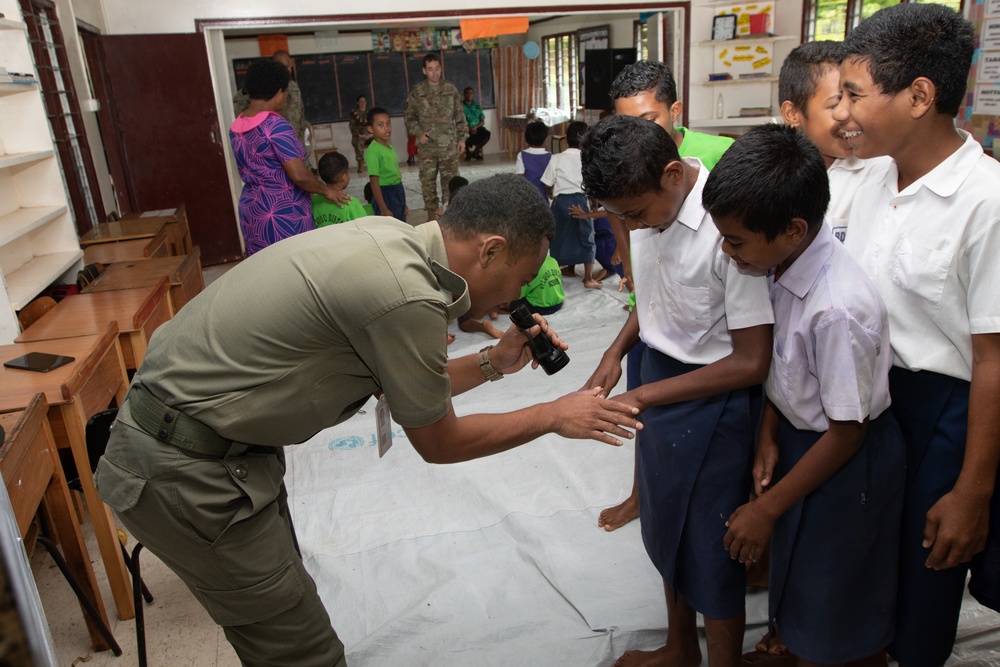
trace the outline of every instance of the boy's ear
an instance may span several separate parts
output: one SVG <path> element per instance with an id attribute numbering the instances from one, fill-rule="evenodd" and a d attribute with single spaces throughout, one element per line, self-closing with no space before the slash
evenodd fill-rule
<path id="1" fill-rule="evenodd" d="M 935 108 L 936 87 L 932 80 L 925 77 L 918 77 L 909 86 L 908 91 L 911 108 L 911 115 L 914 119 L 921 118 L 929 112 L 934 112 Z"/>
<path id="2" fill-rule="evenodd" d="M 809 230 L 809 225 L 804 219 L 796 217 L 792 219 L 784 233 L 786 239 L 791 245 L 798 246 L 807 237 Z"/>
<path id="3" fill-rule="evenodd" d="M 676 101 L 670 106 L 669 110 L 672 124 L 676 124 L 682 116 L 683 112 L 683 105 L 680 101 Z"/>
<path id="4" fill-rule="evenodd" d="M 802 125 L 801 113 L 790 100 L 784 100 L 781 104 L 780 109 L 781 115 L 785 123 L 790 127 L 797 128 Z"/>
<path id="5" fill-rule="evenodd" d="M 684 171 L 683 164 L 680 160 L 669 162 L 663 169 L 663 173 L 661 179 L 661 186 L 676 186 L 681 184 L 684 179 Z"/>

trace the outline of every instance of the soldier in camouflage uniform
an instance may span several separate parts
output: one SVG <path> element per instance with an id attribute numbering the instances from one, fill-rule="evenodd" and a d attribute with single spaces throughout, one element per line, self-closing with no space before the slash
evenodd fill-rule
<path id="1" fill-rule="evenodd" d="M 356 106 L 351 112 L 349 120 L 349 127 L 352 139 L 352 145 L 354 149 L 357 163 L 357 172 L 361 173 L 365 165 L 365 161 L 364 157 L 365 151 L 371 140 L 373 135 L 368 131 L 367 108 L 367 99 L 363 94 L 356 99 Z"/>
<path id="2" fill-rule="evenodd" d="M 426 79 L 415 85 L 410 91 L 404 113 L 404 119 L 407 132 L 417 138 L 418 147 L 419 173 L 425 207 L 430 221 L 440 216 L 437 191 L 437 180 L 440 173 L 441 199 L 446 205 L 449 195 L 446 183 L 459 174 L 459 156 L 464 153 L 468 127 L 464 112 L 462 96 L 454 85 L 442 79 L 442 70 L 439 55 L 431 53 L 425 56 L 423 71 Z"/>
<path id="3" fill-rule="evenodd" d="M 279 113 L 291 124 L 299 140 L 307 150 L 307 157 L 313 158 L 312 145 L 305 147 L 305 129 L 309 124 L 305 117 L 300 87 L 293 78 L 289 82 L 285 106 Z M 250 100 L 245 90 L 240 89 L 235 94 L 233 100 L 235 115 L 238 116 L 249 107 Z M 290 54 L 286 51 L 280 50 L 273 54 L 272 59 L 284 65 L 292 73 Z M 311 163 L 316 161 L 312 158 Z"/>

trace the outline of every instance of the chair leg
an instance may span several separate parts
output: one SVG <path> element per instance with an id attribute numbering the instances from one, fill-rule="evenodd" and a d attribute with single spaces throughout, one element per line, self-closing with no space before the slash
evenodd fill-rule
<path id="1" fill-rule="evenodd" d="M 144 611 L 141 598 L 143 587 L 140 571 L 139 553 L 143 547 L 142 543 L 137 543 L 132 552 L 131 557 L 132 564 L 133 586 L 138 659 L 139 667 L 147 667 L 146 644 L 144 621 Z"/>
<path id="2" fill-rule="evenodd" d="M 110 630 L 102 619 L 92 600 L 86 595 L 75 576 L 69 568 L 65 560 L 50 538 L 39 533 L 37 540 L 45 548 L 56 564 L 104 638 L 110 646 L 114 656 L 122 656 L 122 651 Z"/>
<path id="3" fill-rule="evenodd" d="M 132 558 L 124 545 L 120 543 L 123 559 L 127 568 L 130 572 L 134 571 Z M 143 580 L 140 577 L 139 582 L 141 589 L 143 598 L 147 603 L 152 603 L 154 599 L 151 593 L 146 586 Z"/>

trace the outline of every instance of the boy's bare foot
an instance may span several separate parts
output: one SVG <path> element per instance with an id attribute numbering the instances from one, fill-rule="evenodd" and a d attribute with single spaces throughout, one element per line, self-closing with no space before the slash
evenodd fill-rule
<path id="1" fill-rule="evenodd" d="M 593 276 L 593 280 L 597 281 L 601 281 L 608 276 L 608 271 L 602 268 L 597 272 Z"/>
<path id="2" fill-rule="evenodd" d="M 482 323 L 483 328 L 484 332 L 496 339 L 502 338 L 503 332 L 498 329 L 488 320 L 484 319 Z"/>
<path id="3" fill-rule="evenodd" d="M 599 515 L 598 526 L 609 532 L 621 527 L 639 517 L 639 512 L 637 496 L 633 495 L 618 505 L 604 510 Z"/>
<path id="4" fill-rule="evenodd" d="M 614 663 L 614 667 L 698 667 L 701 663 L 701 655 L 699 650 L 692 654 L 684 656 L 679 654 L 670 647 L 664 646 L 656 650 L 648 651 L 632 650 L 625 653 Z"/>
<path id="5" fill-rule="evenodd" d="M 588 289 L 599 289 L 602 287 L 602 283 L 598 281 L 594 280 L 584 280 L 583 283 L 584 287 Z"/>
<path id="6" fill-rule="evenodd" d="M 457 336 L 453 333 L 448 333 L 447 336 L 447 344 L 449 345 L 455 341 Z"/>

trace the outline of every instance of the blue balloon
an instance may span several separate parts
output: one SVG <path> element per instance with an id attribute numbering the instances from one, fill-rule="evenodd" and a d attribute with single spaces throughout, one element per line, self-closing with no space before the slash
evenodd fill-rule
<path id="1" fill-rule="evenodd" d="M 527 41 L 523 46 L 523 52 L 525 56 L 529 59 L 534 59 L 538 57 L 540 53 L 540 49 L 538 43 L 534 41 Z"/>

